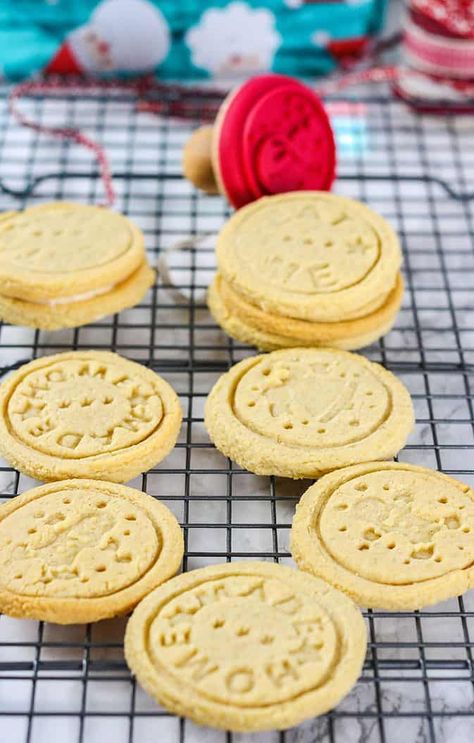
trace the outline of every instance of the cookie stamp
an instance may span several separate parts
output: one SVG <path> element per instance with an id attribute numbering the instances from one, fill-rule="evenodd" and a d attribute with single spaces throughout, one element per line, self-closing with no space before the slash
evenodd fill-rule
<path id="1" fill-rule="evenodd" d="M 202 127 L 193 132 L 183 151 L 183 171 L 186 178 L 208 193 L 220 193 L 228 198 L 234 207 L 239 208 L 265 195 L 305 189 L 329 190 L 335 177 L 336 149 L 330 121 L 320 100 L 312 89 L 293 78 L 277 74 L 266 74 L 253 77 L 239 86 L 228 95 L 221 105 L 213 127 Z"/>
<path id="2" fill-rule="evenodd" d="M 114 354 L 90 351 L 67 353 L 40 359 L 24 366 L 0 386 L 0 402 L 2 413 L 0 420 L 1 450 L 5 457 L 22 471 L 46 480 L 92 476 L 119 481 L 129 479 L 161 460 L 175 444 L 181 420 L 181 412 L 178 399 L 170 386 L 154 372 Z"/>
<path id="3" fill-rule="evenodd" d="M 339 471 L 325 477 L 306 492 L 297 508 L 292 531 L 292 554 L 300 567 L 327 580 L 343 590 L 364 606 L 391 609 L 416 609 L 464 592 L 474 585 L 474 493 L 469 487 L 449 477 L 424 468 L 398 463 L 370 463 Z"/>
<path id="4" fill-rule="evenodd" d="M 271 474 L 296 478 L 313 477 L 340 466 L 377 458 L 383 459 L 393 456 L 403 445 L 413 425 L 413 411 L 410 396 L 404 387 L 390 372 L 360 356 L 333 349 L 311 349 L 295 348 L 247 359 L 237 364 L 217 382 L 206 401 L 205 420 L 207 429 L 217 448 L 245 468 L 258 474 Z"/>
<path id="5" fill-rule="evenodd" d="M 0 610 L 6 614 L 66 624 L 95 621 L 127 612 L 147 593 L 176 572 L 183 554 L 183 539 L 177 521 L 167 508 L 151 497 L 130 488 L 101 481 L 85 480 L 66 480 L 30 490 L 0 507 Z"/>
<path id="6" fill-rule="evenodd" d="M 287 568 L 268 563 L 252 562 L 213 566 L 183 575 L 156 591 L 140 604 L 127 626 L 125 648 L 127 661 L 147 691 L 171 711 L 190 717 L 199 723 L 234 730 L 246 731 L 283 728 L 330 709 L 349 691 L 359 674 L 365 653 L 366 631 L 361 615 L 348 599 L 324 583 Z"/>

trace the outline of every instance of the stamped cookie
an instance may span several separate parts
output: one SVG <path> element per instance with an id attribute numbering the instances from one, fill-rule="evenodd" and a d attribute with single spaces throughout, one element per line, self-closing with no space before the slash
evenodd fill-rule
<path id="1" fill-rule="evenodd" d="M 178 397 L 170 385 L 150 369 L 109 352 L 77 351 L 41 358 L 24 365 L 0 386 L 0 453 L 20 471 L 38 479 L 49 481 L 74 477 L 88 477 L 123 482 L 152 467 L 164 458 L 174 446 L 180 429 L 182 413 Z"/>
<path id="2" fill-rule="evenodd" d="M 208 567 L 181 575 L 155 591 L 140 603 L 126 627 L 125 652 L 128 664 L 146 690 L 163 706 L 177 714 L 189 717 L 198 723 L 238 731 L 250 731 L 286 728 L 332 708 L 347 694 L 359 676 L 366 650 L 366 630 L 361 614 L 348 598 L 322 581 L 275 564 L 260 562 L 239 562 Z"/>
<path id="3" fill-rule="evenodd" d="M 23 211 L 5 213 L 0 219 L 0 317 L 10 322 L 48 329 L 76 326 L 137 303 L 154 281 L 154 273 L 147 263 L 142 232 L 123 215 L 95 206 L 61 202 L 43 204 Z"/>
<path id="4" fill-rule="evenodd" d="M 347 465 L 375 459 L 390 459 L 402 448 L 413 426 L 413 407 L 409 393 L 397 378 L 382 367 L 358 355 L 334 349 L 295 348 L 276 351 L 241 361 L 219 379 L 206 400 L 205 423 L 210 436 L 217 448 L 244 468 L 258 474 L 296 478 L 316 477 L 325 472 Z"/>
<path id="5" fill-rule="evenodd" d="M 208 306 L 216 322 L 231 336 L 236 339 L 265 351 L 298 346 L 326 346 L 348 350 L 353 350 L 369 345 L 388 332 L 392 328 L 402 301 L 404 284 L 400 274 L 394 288 L 381 307 L 363 318 L 329 323 L 313 322 L 285 317 L 269 313 L 248 302 L 242 297 L 218 274 L 214 279 L 208 291 Z"/>
<path id="6" fill-rule="evenodd" d="M 153 498 L 130 488 L 108 482 L 89 480 L 67 480 L 34 488 L 0 506 L 0 611 L 13 617 L 30 618 L 63 624 L 91 622 L 125 613 L 131 609 L 150 591 L 176 573 L 183 555 L 183 540 L 180 528 L 173 514 L 162 504 Z"/>
<path id="7" fill-rule="evenodd" d="M 363 606 L 394 610 L 414 610 L 461 594 L 474 586 L 474 493 L 471 488 L 443 474 L 424 468 L 402 463 L 368 463 L 331 473 L 307 490 L 297 507 L 291 534 L 291 551 L 299 567 L 328 581 L 345 592 Z"/>
<path id="8" fill-rule="evenodd" d="M 218 269 L 224 280 L 247 301 L 270 313 L 313 322 L 334 322 L 362 317 L 381 307 L 396 284 L 401 261 L 401 252 L 396 234 L 385 220 L 363 204 L 344 197 L 328 193 L 303 191 L 264 198 L 240 210 L 232 216 L 221 231 L 217 245 Z"/>

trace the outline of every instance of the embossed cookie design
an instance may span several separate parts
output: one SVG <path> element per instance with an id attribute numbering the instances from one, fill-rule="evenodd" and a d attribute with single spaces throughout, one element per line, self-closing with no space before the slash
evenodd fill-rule
<path id="1" fill-rule="evenodd" d="M 146 690 L 161 704 L 174 713 L 192 718 L 197 723 L 238 731 L 250 731 L 286 728 L 332 708 L 348 693 L 360 673 L 366 649 L 366 630 L 361 614 L 349 599 L 320 580 L 279 565 L 261 562 L 243 562 L 208 567 L 179 576 L 156 590 L 139 604 L 126 628 L 125 651 L 128 664 Z"/>
<path id="2" fill-rule="evenodd" d="M 64 624 L 90 622 L 125 613 L 135 606 L 140 599 L 176 572 L 182 559 L 183 543 L 181 531 L 173 514 L 163 505 L 153 498 L 130 488 L 102 481 L 86 480 L 67 480 L 35 488 L 0 506 L 0 611 L 13 617 L 30 618 Z"/>
<path id="3" fill-rule="evenodd" d="M 176 442 L 182 417 L 179 401 L 173 389 L 153 371 L 112 353 L 79 351 L 60 354 L 39 359 L 23 366 L 0 386 L 0 451 L 7 460 L 22 472 L 42 480 L 54 480 L 75 477 L 92 477 L 123 482 L 152 467 L 167 455 Z"/>
<path id="4" fill-rule="evenodd" d="M 78 326 L 136 304 L 154 282 L 154 273 L 149 267 L 145 252 L 143 235 L 137 227 L 123 215 L 95 206 L 59 202 L 39 205 L 20 212 L 8 212 L 0 217 L 0 318 L 12 323 L 44 329 L 53 329 Z"/>
<path id="5" fill-rule="evenodd" d="M 235 213 L 221 231 L 217 245 L 218 274 L 245 300 L 274 315 L 315 322 L 336 322 L 365 316 L 382 306 L 397 283 L 401 259 L 401 252 L 396 234 L 385 220 L 363 204 L 341 196 L 322 192 L 297 192 L 261 199 Z"/>
<path id="6" fill-rule="evenodd" d="M 413 408 L 408 391 L 390 372 L 360 356 L 333 349 L 310 349 L 294 348 L 245 359 L 220 378 L 209 395 L 205 409 L 205 423 L 211 439 L 220 451 L 246 469 L 257 474 L 276 475 L 293 478 L 316 477 L 323 473 L 339 467 L 360 462 L 393 457 L 403 446 L 413 425 Z"/>
<path id="7" fill-rule="evenodd" d="M 474 492 L 466 485 L 435 471 L 402 463 L 368 463 L 335 472 L 323 478 L 306 492 L 297 507 L 291 534 L 292 555 L 300 568 L 323 578 L 344 591 L 363 606 L 386 609 L 417 609 L 461 594 L 474 586 Z"/>
<path id="8" fill-rule="evenodd" d="M 388 223 L 364 204 L 330 193 L 302 191 L 264 198 L 242 209 L 231 217 L 220 233 L 217 246 L 218 271 L 209 289 L 207 298 L 209 309 L 217 323 L 233 338 L 266 351 L 292 347 L 330 347 L 351 350 L 369 345 L 388 332 L 394 324 L 402 302 L 404 286 L 400 271 L 401 253 L 397 237 Z"/>

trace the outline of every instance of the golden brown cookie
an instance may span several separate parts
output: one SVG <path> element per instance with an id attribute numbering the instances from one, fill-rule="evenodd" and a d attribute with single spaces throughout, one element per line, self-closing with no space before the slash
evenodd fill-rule
<path id="1" fill-rule="evenodd" d="M 35 619 L 64 624 L 86 623 L 126 613 L 136 605 L 141 598 L 176 572 L 183 556 L 183 540 L 180 528 L 173 514 L 155 499 L 131 488 L 103 481 L 85 480 L 66 480 L 32 489 L 0 506 L 0 611 L 14 617 Z"/>
<path id="2" fill-rule="evenodd" d="M 298 505 L 291 533 L 291 551 L 299 567 L 328 581 L 345 592 L 363 606 L 383 609 L 406 610 L 417 609 L 461 594 L 474 586 L 474 493 L 471 488 L 441 473 L 403 463 L 381 463 L 371 462 L 331 473 L 309 488 Z"/>
<path id="3" fill-rule="evenodd" d="M 140 603 L 126 627 L 125 652 L 128 664 L 146 690 L 161 704 L 174 713 L 188 717 L 200 724 L 238 731 L 250 731 L 286 728 L 332 708 L 348 693 L 360 673 L 366 649 L 366 630 L 361 614 L 348 598 L 324 582 L 275 564 L 254 561 L 216 565 L 181 575 L 156 590 Z"/>
<path id="4" fill-rule="evenodd" d="M 326 346 L 348 350 L 352 350 L 369 345 L 388 332 L 394 324 L 403 297 L 403 280 L 400 274 L 396 285 L 381 308 L 364 317 L 351 320 L 328 323 L 319 323 L 283 317 L 269 313 L 248 302 L 235 291 L 218 273 L 208 290 L 208 306 L 216 322 L 230 335 L 239 341 L 253 345 L 264 351 L 297 346 Z"/>
<path id="5" fill-rule="evenodd" d="M 178 397 L 168 383 L 151 370 L 112 353 L 93 351 L 77 351 L 41 358 L 24 365 L 0 386 L 0 451 L 7 460 L 20 471 L 38 479 L 47 481 L 75 477 L 104 479 L 123 482 L 152 467 L 164 458 L 174 446 L 180 429 L 182 413 Z"/>
<path id="6" fill-rule="evenodd" d="M 277 351 L 241 361 L 219 379 L 209 395 L 205 407 L 205 424 L 211 439 L 220 451 L 246 469 L 257 474 L 296 478 L 314 477 L 339 467 L 360 462 L 393 457 L 404 445 L 414 423 L 413 407 L 409 393 L 392 373 L 360 356 L 335 349 L 296 348 Z"/>
<path id="7" fill-rule="evenodd" d="M 314 322 L 338 322 L 366 316 L 383 305 L 397 283 L 401 261 L 401 253 L 397 237 L 390 225 L 380 216 L 363 204 L 335 194 L 305 191 L 263 198 L 241 209 L 231 217 L 220 232 L 217 245 L 218 270 L 224 280 L 246 301 L 271 314 Z"/>
<path id="8" fill-rule="evenodd" d="M 145 253 L 143 235 L 133 223 L 122 215 L 100 207 L 63 202 L 52 202 L 29 208 L 22 212 L 8 212 L 0 218 L 0 317 L 8 321 L 40 328 L 51 329 L 80 325 L 138 302 L 154 282 L 154 274 L 149 267 Z"/>

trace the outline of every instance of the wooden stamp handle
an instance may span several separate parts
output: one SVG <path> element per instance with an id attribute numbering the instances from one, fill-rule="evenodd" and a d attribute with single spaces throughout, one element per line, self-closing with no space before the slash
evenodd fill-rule
<path id="1" fill-rule="evenodd" d="M 219 194 L 219 189 L 215 177 L 211 157 L 211 149 L 212 143 L 213 127 L 209 125 L 203 126 L 194 131 L 186 143 L 183 153 L 183 168 L 184 176 L 198 188 L 209 194 Z"/>

